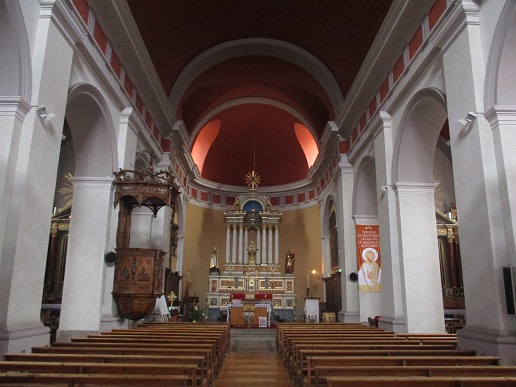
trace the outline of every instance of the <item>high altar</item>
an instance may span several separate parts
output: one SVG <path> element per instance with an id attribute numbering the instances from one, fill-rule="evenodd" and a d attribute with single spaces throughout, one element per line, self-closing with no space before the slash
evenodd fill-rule
<path id="1" fill-rule="evenodd" d="M 209 291 L 207 295 L 209 320 L 226 320 L 236 326 L 247 323 L 240 317 L 246 304 L 254 304 L 252 325 L 262 326 L 259 317 L 266 317 L 268 326 L 273 318 L 289 321 L 294 321 L 296 304 L 295 279 L 292 270 L 283 274 L 279 264 L 279 226 L 282 214 L 273 208 L 269 198 L 262 194 L 251 193 L 238 196 L 232 209 L 224 213 L 226 225 L 226 250 L 225 263 L 219 268 L 216 248 L 210 260 Z"/>

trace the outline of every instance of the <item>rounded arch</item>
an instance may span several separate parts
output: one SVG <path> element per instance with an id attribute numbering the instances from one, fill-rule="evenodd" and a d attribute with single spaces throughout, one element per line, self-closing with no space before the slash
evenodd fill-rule
<path id="1" fill-rule="evenodd" d="M 91 85 L 81 84 L 71 90 L 65 115 L 73 138 L 76 158 L 76 166 L 75 175 L 86 177 L 112 177 L 113 171 L 117 171 L 117 163 L 116 138 L 111 116 L 105 100 L 98 90 Z"/>
<path id="2" fill-rule="evenodd" d="M 326 199 L 323 213 L 322 232 L 324 244 L 324 266 L 331 270 L 333 267 L 339 267 L 339 254 L 338 233 L 336 199 L 330 194 Z"/>
<path id="3" fill-rule="evenodd" d="M 436 89 L 431 88 L 420 91 L 413 96 L 406 108 L 401 120 L 395 142 L 393 164 L 393 182 L 404 182 L 427 183 L 433 180 L 433 171 L 435 150 L 440 131 L 447 118 L 446 104 L 444 95 Z"/>
<path id="4" fill-rule="evenodd" d="M 0 0 L 0 26 L 2 26 L 0 34 L 0 69 L 0 95 L 9 96 L 19 96 L 28 101 L 30 100 L 32 79 L 31 74 L 31 59 L 30 48 L 23 17 L 19 2 Z"/>
<path id="5" fill-rule="evenodd" d="M 333 195 L 330 195 L 326 197 L 326 198 L 324 206 L 322 223 L 323 227 L 322 234 L 323 232 L 323 237 L 325 237 L 329 236 L 329 230 L 328 226 L 332 212 L 336 211 L 336 203 L 335 199 Z"/>
<path id="6" fill-rule="evenodd" d="M 376 177 L 375 160 L 372 156 L 366 156 L 361 159 L 357 168 L 354 190 L 353 191 L 353 214 L 355 215 L 378 216 L 378 208 L 376 195 L 377 189 Z"/>
<path id="7" fill-rule="evenodd" d="M 191 82 L 203 72 L 212 66 L 228 59 L 242 56 L 257 55 L 273 56 L 293 63 L 304 69 L 311 74 L 320 84 L 325 91 L 333 105 L 333 111 L 338 111 L 344 100 L 343 96 L 334 77 L 324 64 L 311 54 L 297 46 L 289 43 L 271 39 L 256 38 L 254 39 L 245 39 L 237 40 L 221 44 L 210 49 L 204 52 L 196 58 L 182 71 L 170 92 L 169 97 L 170 104 L 173 112 L 177 111 L 178 104 Z"/>
<path id="8" fill-rule="evenodd" d="M 485 94 L 484 99 L 486 111 L 496 105 L 516 105 L 516 99 L 514 93 L 516 86 L 516 78 L 514 75 L 514 59 L 516 56 L 516 2 L 512 1 L 506 1 L 495 29 L 489 54 L 486 72 Z"/>

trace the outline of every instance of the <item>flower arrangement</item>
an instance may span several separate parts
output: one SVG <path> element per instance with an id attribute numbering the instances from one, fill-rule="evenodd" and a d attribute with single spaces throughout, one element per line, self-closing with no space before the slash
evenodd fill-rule
<path id="1" fill-rule="evenodd" d="M 169 308 L 168 306 L 169 314 L 172 318 L 172 321 L 178 321 L 178 320 L 180 313 L 180 308 L 177 306 L 173 306 L 174 301 L 177 297 L 173 291 L 172 291 L 167 295 L 167 299 L 171 302 Z"/>
<path id="2" fill-rule="evenodd" d="M 203 310 L 196 305 L 195 305 L 189 314 L 189 319 L 191 322 L 195 322 L 202 321 L 204 318 L 204 314 Z"/>

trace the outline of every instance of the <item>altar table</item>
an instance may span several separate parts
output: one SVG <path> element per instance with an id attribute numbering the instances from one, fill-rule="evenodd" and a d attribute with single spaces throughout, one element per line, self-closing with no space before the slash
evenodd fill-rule
<path id="1" fill-rule="evenodd" d="M 243 303 L 237 304 L 229 304 L 228 309 L 227 322 L 232 326 L 247 326 L 247 323 L 243 316 Z M 271 304 L 255 304 L 254 314 L 251 323 L 251 327 L 260 327 L 259 323 L 260 317 L 265 317 L 267 322 L 267 327 L 270 327 L 271 321 Z"/>

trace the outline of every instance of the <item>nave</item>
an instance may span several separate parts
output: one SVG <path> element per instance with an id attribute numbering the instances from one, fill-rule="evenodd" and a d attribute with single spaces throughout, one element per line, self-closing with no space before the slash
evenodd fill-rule
<path id="1" fill-rule="evenodd" d="M 451 386 L 516 386 L 516 366 L 503 366 L 500 357 L 483 355 L 472 349 L 458 348 L 456 334 L 401 334 L 356 323 L 330 323 L 326 324 L 286 323 L 278 324 L 276 329 L 231 329 L 229 324 L 191 323 L 146 323 L 127 329 L 117 329 L 74 339 L 69 342 L 56 342 L 50 347 L 33 347 L 31 353 L 5 353 L 0 364 L 0 386 L 40 386 L 44 385 L 93 386 L 198 386 L 202 387 L 247 386 L 301 387 L 318 386 L 336 387 L 341 386 Z"/>
<path id="2" fill-rule="evenodd" d="M 248 387 L 259 386 L 290 387 L 294 386 L 293 382 L 289 379 L 288 373 L 284 367 L 277 351 L 275 342 L 276 330 L 274 329 L 259 330 L 253 329 L 231 329 L 231 348 L 215 385 L 217 387 L 250 386 Z"/>

